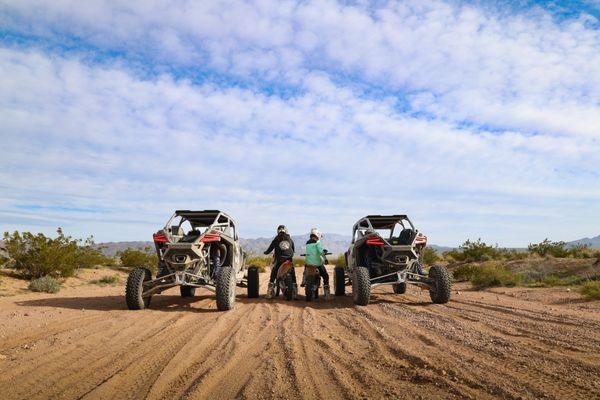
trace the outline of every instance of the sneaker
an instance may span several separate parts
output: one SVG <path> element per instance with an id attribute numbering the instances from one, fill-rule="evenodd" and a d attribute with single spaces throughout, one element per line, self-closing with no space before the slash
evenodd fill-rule
<path id="1" fill-rule="evenodd" d="M 269 283 L 268 288 L 267 294 L 266 298 L 268 299 L 272 299 L 274 296 L 274 285 L 273 283 Z"/>
<path id="2" fill-rule="evenodd" d="M 324 296 L 326 300 L 330 300 L 331 298 L 330 291 L 330 287 L 327 285 L 325 285 L 324 288 Z"/>

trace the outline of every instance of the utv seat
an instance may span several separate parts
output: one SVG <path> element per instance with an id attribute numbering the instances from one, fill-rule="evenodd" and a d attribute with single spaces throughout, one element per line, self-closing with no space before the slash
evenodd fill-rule
<path id="1" fill-rule="evenodd" d="M 393 244 L 404 245 L 411 245 L 413 240 L 416 233 L 414 230 L 410 229 L 403 229 L 400 233 L 396 241 L 394 237 L 392 240 Z M 397 241 L 397 243 L 393 243 L 396 242 Z"/>

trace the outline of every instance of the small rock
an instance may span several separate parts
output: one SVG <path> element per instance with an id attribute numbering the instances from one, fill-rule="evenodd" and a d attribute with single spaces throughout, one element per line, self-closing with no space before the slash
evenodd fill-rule
<path id="1" fill-rule="evenodd" d="M 30 315 L 27 313 L 22 314 L 27 317 L 28 316 Z"/>
<path id="2" fill-rule="evenodd" d="M 571 292 L 571 289 L 569 288 L 566 289 L 567 292 Z"/>
<path id="3" fill-rule="evenodd" d="M 0 361 L 3 360 L 7 359 L 7 356 L 3 354 L 0 354 Z"/>

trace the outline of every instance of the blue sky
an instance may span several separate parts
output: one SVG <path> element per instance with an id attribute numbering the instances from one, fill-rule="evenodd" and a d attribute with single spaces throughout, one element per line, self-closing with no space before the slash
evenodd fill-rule
<path id="1" fill-rule="evenodd" d="M 368 213 L 407 213 L 435 244 L 456 245 L 471 237 L 506 246 L 522 246 L 545 239 L 568 240 L 600 234 L 600 60 L 599 1 L 475 1 L 303 2 L 283 1 L 212 2 L 108 1 L 0 1 L 0 229 L 54 232 L 58 225 L 74 236 L 94 235 L 98 241 L 146 239 L 166 221 L 174 208 L 224 209 L 238 220 L 242 237 L 270 236 L 279 223 L 287 224 L 293 233 L 304 233 L 316 225 L 324 232 L 349 233 L 354 220 Z"/>

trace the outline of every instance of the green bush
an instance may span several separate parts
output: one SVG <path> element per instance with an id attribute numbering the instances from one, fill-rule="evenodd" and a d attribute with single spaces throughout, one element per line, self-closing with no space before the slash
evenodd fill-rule
<path id="1" fill-rule="evenodd" d="M 580 292 L 586 300 L 600 300 L 600 281 L 590 281 L 586 283 L 585 283 L 580 290 Z"/>
<path id="2" fill-rule="evenodd" d="M 501 259 L 502 255 L 501 251 L 495 246 L 488 245 L 480 239 L 473 241 L 467 239 L 459 248 L 445 253 L 444 256 L 449 257 L 451 261 L 464 262 L 480 262 Z"/>
<path id="3" fill-rule="evenodd" d="M 150 247 L 147 247 L 142 250 L 135 249 L 129 248 L 118 252 L 117 255 L 120 260 L 122 267 L 126 269 L 131 270 L 138 267 L 147 268 L 155 272 L 158 262 L 158 258 L 155 253 L 152 253 Z"/>
<path id="4" fill-rule="evenodd" d="M 103 276 L 102 278 L 95 280 L 90 281 L 90 284 L 94 284 L 102 286 L 118 284 L 120 281 L 120 279 L 118 275 L 115 275 L 111 276 Z"/>
<path id="5" fill-rule="evenodd" d="M 58 293 L 60 289 L 60 282 L 56 279 L 50 276 L 45 276 L 32 280 L 29 285 L 28 289 L 35 292 Z"/>
<path id="6" fill-rule="evenodd" d="M 331 261 L 334 265 L 345 268 L 347 267 L 347 264 L 345 254 L 340 254 L 340 255 Z"/>
<path id="7" fill-rule="evenodd" d="M 64 235 L 62 229 L 57 228 L 57 238 L 50 238 L 41 233 L 35 234 L 28 232 L 20 233 L 16 231 L 11 234 L 4 232 L 4 241 L 6 249 L 11 260 L 11 266 L 28 278 L 39 278 L 44 276 L 63 277 L 73 276 L 77 268 L 89 268 L 107 259 L 100 252 L 92 248 L 93 239 L 89 238 L 84 242 Z"/>
<path id="8" fill-rule="evenodd" d="M 436 251 L 432 248 L 428 247 L 423 248 L 422 260 L 425 266 L 430 266 L 436 263 L 440 258 Z"/>
<path id="9" fill-rule="evenodd" d="M 523 276 L 516 274 L 502 266 L 500 266 L 495 263 L 485 263 L 474 267 L 470 280 L 474 287 L 479 289 L 484 288 L 498 286 L 503 286 L 510 287 L 515 286 L 523 282 Z"/>
<path id="10" fill-rule="evenodd" d="M 460 282 L 465 281 L 469 281 L 473 275 L 474 271 L 477 267 L 471 264 L 463 264 L 458 267 L 452 271 L 452 275 L 455 281 L 459 281 Z"/>
<path id="11" fill-rule="evenodd" d="M 548 256 L 552 256 L 557 258 L 561 258 L 569 256 L 569 250 L 565 248 L 565 242 L 561 241 L 553 242 L 546 238 L 545 240 L 539 243 L 535 244 L 528 244 L 528 250 L 530 253 L 537 254 L 543 257 Z"/>

